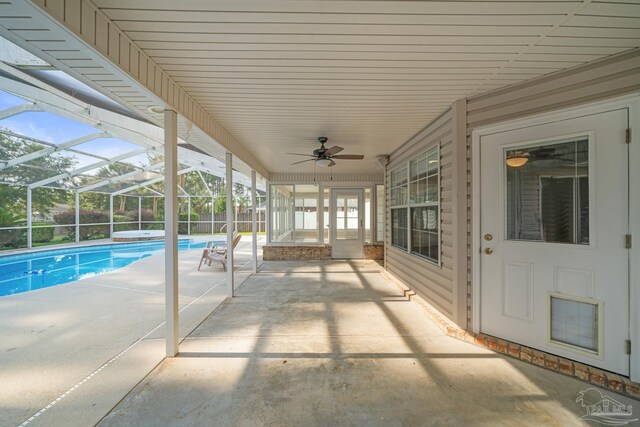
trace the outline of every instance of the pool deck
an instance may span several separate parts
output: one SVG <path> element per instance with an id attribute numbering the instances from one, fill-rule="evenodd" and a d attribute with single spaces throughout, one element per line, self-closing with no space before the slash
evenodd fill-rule
<path id="1" fill-rule="evenodd" d="M 381 426 L 571 426 L 588 425 L 584 403 L 597 403 L 600 392 L 627 405 L 633 405 L 633 418 L 638 418 L 638 402 L 555 372 L 549 371 L 448 336 L 413 302 L 407 299 L 399 288 L 387 281 L 373 261 L 331 261 L 264 262 L 257 273 L 246 280 L 234 299 L 228 299 L 181 344 L 179 357 L 166 359 L 99 423 L 99 427 L 190 426 Z M 580 390 L 585 390 L 584 400 L 576 401 Z"/>
<path id="2" fill-rule="evenodd" d="M 32 426 L 92 426 L 121 399 L 164 358 L 164 254 L 143 259 L 121 269 L 94 277 L 35 291 L 0 298 L 0 328 L 3 338 L 0 342 L 0 426 L 17 426 L 70 390 L 68 394 L 28 424 Z M 179 251 L 180 336 L 185 337 L 226 298 L 225 275 L 219 262 L 197 272 L 202 249 Z M 249 276 L 251 271 L 251 237 L 244 235 L 235 252 L 237 287 Z M 220 239 L 216 236 L 194 236 L 194 241 Z M 112 243 L 108 239 L 81 243 L 81 245 Z M 54 247 L 42 247 L 48 251 Z"/>
<path id="3" fill-rule="evenodd" d="M 250 275 L 251 241 L 245 235 L 236 251 L 238 291 L 235 298 L 225 300 L 224 274 L 218 266 L 197 271 L 200 250 L 179 252 L 181 338 L 179 357 L 164 359 L 163 331 L 164 309 L 162 255 L 147 258 L 124 268 L 92 279 L 0 299 L 0 324 L 5 338 L 0 343 L 0 426 L 17 426 L 61 396 L 65 396 L 26 425 L 31 426 L 247 426 L 340 426 L 504 425 L 543 426 L 587 425 L 583 403 L 575 398 L 585 390 L 585 403 L 596 403 L 601 393 L 633 407 L 636 419 L 638 402 L 572 378 L 519 361 L 446 335 L 417 304 L 407 299 L 401 290 L 380 275 L 380 265 L 373 261 L 279 261 L 262 263 L 257 275 Z"/>

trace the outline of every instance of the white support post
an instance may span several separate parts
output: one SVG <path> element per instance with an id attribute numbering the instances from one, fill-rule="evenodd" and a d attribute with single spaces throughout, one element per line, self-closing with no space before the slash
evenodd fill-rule
<path id="1" fill-rule="evenodd" d="M 227 152 L 226 155 L 226 216 L 227 244 L 227 287 L 228 297 L 234 297 L 234 278 L 233 235 L 233 218 L 234 213 L 233 204 L 233 183 L 232 154 Z"/>
<path id="2" fill-rule="evenodd" d="M 177 209 L 178 205 L 177 192 L 178 165 L 177 158 L 177 112 L 170 110 L 165 110 L 164 117 L 164 162 L 165 184 L 165 295 L 166 317 L 166 357 L 173 357 L 177 355 L 179 350 L 179 327 L 178 294 L 179 285 L 178 280 L 178 220 Z"/>
<path id="3" fill-rule="evenodd" d="M 216 216 L 215 212 L 216 210 L 216 201 L 215 197 L 211 196 L 211 234 L 213 234 L 215 229 L 214 228 L 215 223 L 214 220 Z"/>
<path id="4" fill-rule="evenodd" d="M 78 242 L 80 241 L 80 206 L 79 197 L 80 193 L 76 191 L 75 194 L 75 241 Z"/>
<path id="5" fill-rule="evenodd" d="M 32 232 L 32 189 L 27 186 L 27 193 L 26 197 L 27 211 L 27 248 L 32 248 L 33 233 Z"/>
<path id="6" fill-rule="evenodd" d="M 191 198 L 192 197 L 188 196 L 188 200 L 187 224 L 187 235 L 190 235 L 191 233 Z"/>
<path id="7" fill-rule="evenodd" d="M 110 217 L 109 215 L 110 221 L 110 237 L 113 238 L 114 227 L 114 223 L 113 218 L 114 220 L 113 211 L 114 196 L 110 194 Z"/>
<path id="8" fill-rule="evenodd" d="M 271 215 L 271 194 L 270 196 L 271 191 L 270 184 L 267 180 L 266 185 L 266 202 L 265 221 L 266 242 L 267 244 L 270 243 L 272 238 L 271 233 L 271 228 L 270 221 L 272 220 Z M 266 218 L 270 218 L 268 222 Z"/>
<path id="9" fill-rule="evenodd" d="M 138 198 L 138 229 L 141 230 L 141 223 L 142 205 L 141 199 L 142 201 L 142 199 L 139 195 Z"/>
<path id="10" fill-rule="evenodd" d="M 252 169 L 251 174 L 251 189 L 252 211 L 252 269 L 253 273 L 257 273 L 257 205 L 256 182 L 256 171 Z"/>

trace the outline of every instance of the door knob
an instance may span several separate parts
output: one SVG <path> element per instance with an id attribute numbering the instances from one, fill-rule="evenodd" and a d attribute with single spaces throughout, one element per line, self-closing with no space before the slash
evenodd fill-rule
<path id="1" fill-rule="evenodd" d="M 491 248 L 486 248 L 485 247 L 484 252 L 486 255 L 490 255 L 493 254 L 493 249 Z"/>

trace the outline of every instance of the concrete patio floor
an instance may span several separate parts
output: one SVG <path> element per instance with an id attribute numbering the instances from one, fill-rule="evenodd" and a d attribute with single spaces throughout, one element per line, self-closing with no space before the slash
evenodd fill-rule
<path id="1" fill-rule="evenodd" d="M 590 388 L 588 384 L 492 352 L 445 335 L 416 304 L 405 299 L 399 289 L 382 278 L 374 261 L 315 261 L 311 262 L 267 262 L 239 288 L 236 298 L 226 301 L 181 343 L 179 357 L 164 360 L 112 411 L 100 422 L 99 426 L 372 426 L 475 425 L 563 426 L 584 424 L 585 409 L 576 400 L 578 392 Z M 636 401 L 602 390 L 619 401 L 638 406 Z"/>
<path id="2" fill-rule="evenodd" d="M 164 296 L 164 255 L 160 254 L 140 260 L 119 270 L 70 283 L 0 298 L 0 328 L 3 338 L 0 343 L 0 426 L 18 426 L 64 394 L 59 401 L 28 423 L 29 426 L 93 426 L 161 361 L 165 355 L 164 332 L 165 307 Z M 185 337 L 226 298 L 225 275 L 219 262 L 197 272 L 202 248 L 179 252 L 180 337 Z M 251 237 L 244 235 L 235 252 L 237 285 L 251 274 Z"/>

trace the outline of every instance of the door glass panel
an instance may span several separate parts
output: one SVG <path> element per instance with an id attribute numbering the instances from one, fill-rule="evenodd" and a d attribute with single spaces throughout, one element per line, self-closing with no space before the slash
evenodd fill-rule
<path id="1" fill-rule="evenodd" d="M 336 239 L 341 240 L 360 240 L 359 232 L 358 195 L 343 195 L 336 197 Z"/>
<path id="2" fill-rule="evenodd" d="M 521 240 L 577 244 L 589 244 L 589 163 L 588 138 L 582 138 L 577 140 L 509 149 L 504 152 L 506 175 L 506 232 L 507 240 Z"/>

